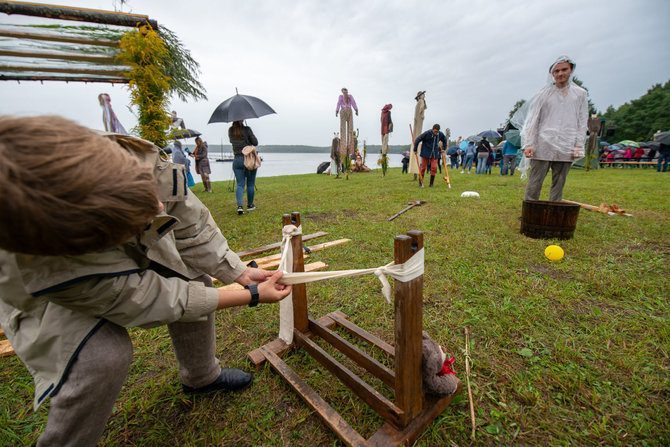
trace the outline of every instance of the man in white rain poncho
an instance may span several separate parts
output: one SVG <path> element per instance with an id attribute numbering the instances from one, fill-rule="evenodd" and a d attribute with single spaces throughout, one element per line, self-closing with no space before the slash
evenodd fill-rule
<path id="1" fill-rule="evenodd" d="M 523 147 L 525 156 L 530 159 L 530 171 L 525 193 L 525 200 L 538 200 L 544 179 L 551 167 L 552 179 L 549 201 L 560 202 L 567 175 L 573 160 L 583 157 L 583 150 L 586 133 L 588 113 L 587 91 L 572 82 L 575 63 L 566 56 L 560 56 L 549 69 L 549 86 L 540 91 L 531 101 L 521 134 Z"/>

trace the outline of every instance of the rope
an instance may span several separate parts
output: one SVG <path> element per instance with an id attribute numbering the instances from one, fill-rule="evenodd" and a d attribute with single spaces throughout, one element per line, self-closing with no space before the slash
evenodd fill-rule
<path id="1" fill-rule="evenodd" d="M 403 264 L 396 264 L 392 262 L 383 266 L 374 268 L 345 270 L 321 272 L 292 272 L 293 260 L 291 245 L 291 238 L 302 234 L 302 228 L 294 225 L 287 225 L 282 228 L 281 259 L 278 268 L 284 272 L 281 283 L 286 284 L 300 284 L 328 279 L 363 275 L 372 273 L 376 275 L 382 284 L 382 293 L 390 305 L 391 287 L 386 275 L 402 282 L 408 282 L 424 274 L 424 249 L 422 248 Z M 280 302 L 280 328 L 279 337 L 291 345 L 293 337 L 293 302 L 291 293 Z"/>

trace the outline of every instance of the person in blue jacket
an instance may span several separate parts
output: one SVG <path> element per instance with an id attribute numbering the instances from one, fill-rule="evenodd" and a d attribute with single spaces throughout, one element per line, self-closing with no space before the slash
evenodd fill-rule
<path id="1" fill-rule="evenodd" d="M 502 154 L 503 158 L 502 162 L 504 166 L 503 166 L 502 170 L 501 175 L 507 175 L 509 171 L 509 175 L 513 175 L 516 165 L 517 155 L 520 148 L 507 141 L 506 141 L 502 149 Z"/>
<path id="2" fill-rule="evenodd" d="M 440 130 L 440 124 L 434 124 L 430 130 L 424 132 L 415 140 L 413 150 L 416 151 L 420 142 L 422 145 L 420 154 L 421 158 L 420 179 L 420 186 L 423 187 L 423 177 L 430 161 L 431 171 L 430 187 L 434 186 L 434 180 L 437 169 L 437 161 L 441 156 L 442 151 L 444 151 L 447 145 L 447 140 L 445 135 Z"/>

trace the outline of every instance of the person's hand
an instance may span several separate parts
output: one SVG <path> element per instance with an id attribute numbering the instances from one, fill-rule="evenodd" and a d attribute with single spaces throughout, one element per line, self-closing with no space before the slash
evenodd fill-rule
<path id="1" fill-rule="evenodd" d="M 250 284 L 255 283 L 257 284 L 265 281 L 272 276 L 273 272 L 266 270 L 258 268 L 249 267 L 234 281 L 244 286 Z"/>
<path id="2" fill-rule="evenodd" d="M 358 115 L 358 111 L 356 109 L 355 113 L 357 117 Z"/>
<path id="3" fill-rule="evenodd" d="M 534 154 L 534 151 L 533 147 L 529 146 L 524 150 L 524 155 L 528 158 L 532 158 Z"/>
<path id="4" fill-rule="evenodd" d="M 288 295 L 292 291 L 292 286 L 290 285 L 279 284 L 278 282 L 283 275 L 283 271 L 278 270 L 274 272 L 270 272 L 270 277 L 266 280 L 258 285 L 259 301 L 263 303 L 271 303 L 280 301 Z"/>
<path id="5" fill-rule="evenodd" d="M 574 150 L 573 156 L 576 160 L 577 159 L 584 157 L 584 152 L 582 147 L 575 147 Z"/>
<path id="6" fill-rule="evenodd" d="M 336 118 L 338 115 L 338 111 L 336 111 L 335 114 Z"/>

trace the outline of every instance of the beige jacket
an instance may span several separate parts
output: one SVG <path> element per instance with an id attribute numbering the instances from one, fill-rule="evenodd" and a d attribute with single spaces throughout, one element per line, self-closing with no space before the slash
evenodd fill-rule
<path id="1" fill-rule="evenodd" d="M 231 283 L 245 271 L 246 267 L 229 247 L 206 207 L 187 188 L 184 167 L 161 159 L 155 146 L 148 142 L 127 136 L 109 135 L 120 144 L 143 160 L 153 165 L 159 188 L 159 196 L 165 207 L 164 212 L 155 218 L 151 226 L 131 242 L 109 250 L 77 256 L 38 256 L 10 253 L 0 249 L 0 323 L 17 354 L 27 367 L 35 382 L 35 410 L 48 397 L 56 394 L 68 368 L 85 342 L 105 320 L 126 327 L 152 327 L 176 321 L 199 321 L 215 310 L 218 302 L 218 292 L 196 281 L 187 281 L 206 273 L 226 283 Z M 168 278 L 156 272 L 156 263 L 178 274 Z"/>

